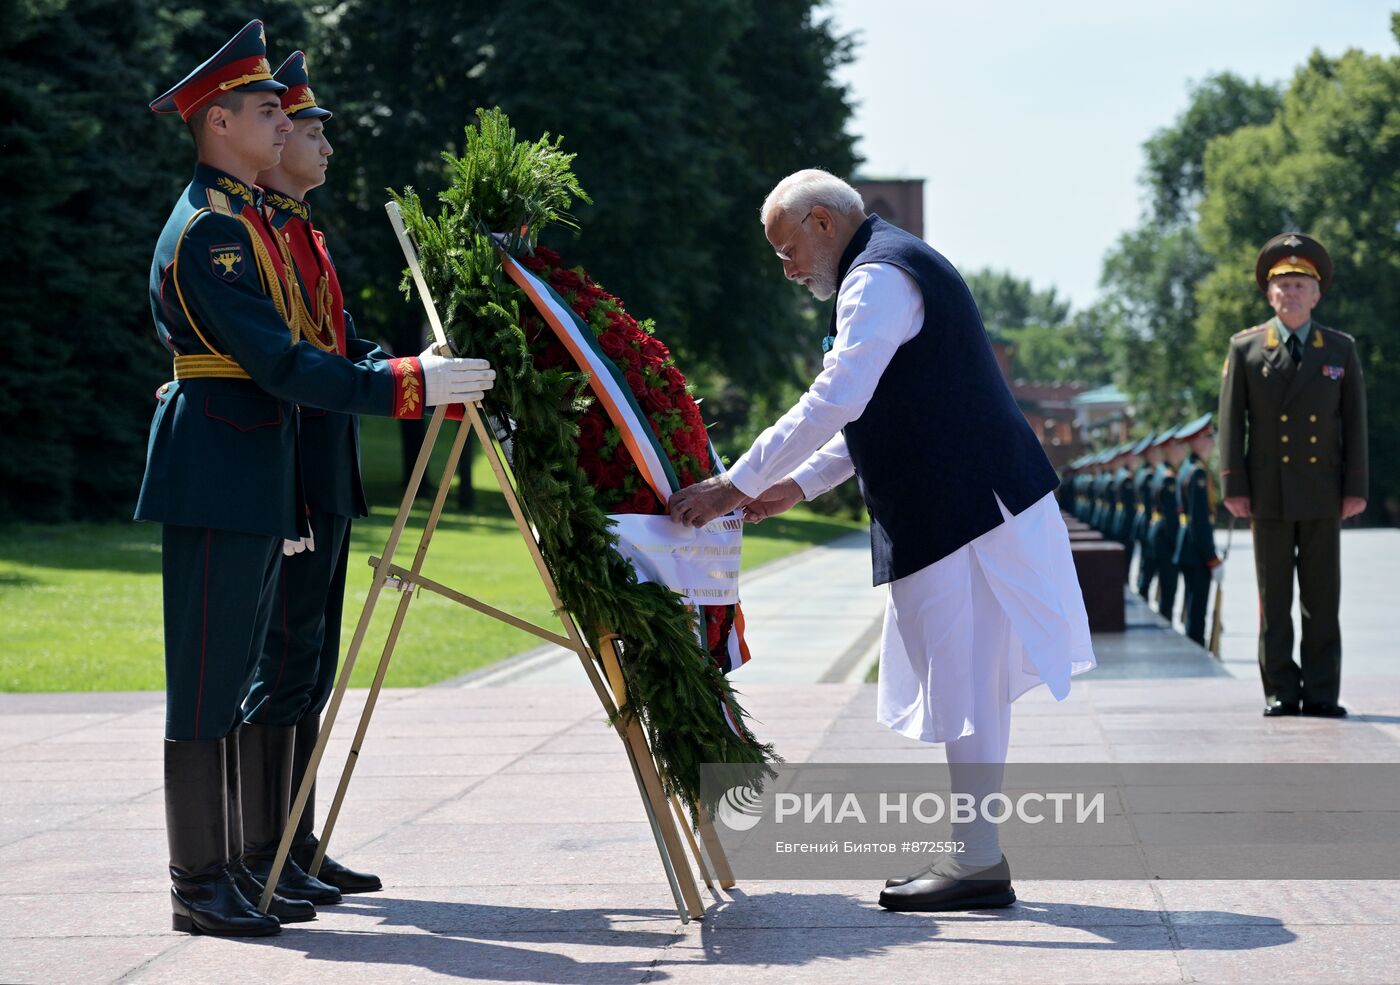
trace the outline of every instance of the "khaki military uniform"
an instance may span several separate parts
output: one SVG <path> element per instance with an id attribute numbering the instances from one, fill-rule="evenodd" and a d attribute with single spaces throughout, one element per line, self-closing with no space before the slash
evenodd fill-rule
<path id="1" fill-rule="evenodd" d="M 1366 497 L 1368 484 L 1367 432 L 1364 381 L 1354 338 L 1313 321 L 1296 367 L 1286 347 L 1279 324 L 1275 319 L 1233 336 L 1224 367 L 1219 411 L 1221 470 L 1225 497 L 1249 496 L 1261 615 L 1259 663 L 1267 701 L 1336 703 L 1340 680 L 1341 643 L 1338 613 L 1340 586 L 1340 515 L 1343 496 Z M 1303 612 L 1301 667 L 1293 662 L 1292 590 L 1295 566 Z"/>

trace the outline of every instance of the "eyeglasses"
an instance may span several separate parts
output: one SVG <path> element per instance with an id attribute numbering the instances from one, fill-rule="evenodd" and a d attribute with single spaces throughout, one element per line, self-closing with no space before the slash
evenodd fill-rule
<path id="1" fill-rule="evenodd" d="M 791 242 L 781 250 L 776 250 L 775 253 L 780 260 L 789 261 L 792 259 L 789 252 L 791 248 Z M 809 211 L 798 224 L 800 228 L 813 213 L 813 209 Z"/>

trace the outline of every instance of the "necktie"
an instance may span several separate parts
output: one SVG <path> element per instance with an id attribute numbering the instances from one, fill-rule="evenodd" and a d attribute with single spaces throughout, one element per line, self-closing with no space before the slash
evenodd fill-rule
<path id="1" fill-rule="evenodd" d="M 1302 356 L 1302 346 L 1299 338 L 1295 335 L 1290 335 L 1286 344 L 1290 355 L 1295 366 L 1300 363 Z"/>

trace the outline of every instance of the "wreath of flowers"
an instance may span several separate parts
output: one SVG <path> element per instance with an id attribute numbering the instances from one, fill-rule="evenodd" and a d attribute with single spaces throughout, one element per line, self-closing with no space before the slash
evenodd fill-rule
<path id="1" fill-rule="evenodd" d="M 758 741 L 712 651 L 723 634 L 725 606 L 706 607 L 704 642 L 696 635 L 696 616 L 680 595 L 660 584 L 639 582 L 631 565 L 620 555 L 607 513 L 661 513 L 664 507 L 642 478 L 567 350 L 548 333 L 523 293 L 504 275 L 499 250 L 504 249 L 552 286 L 589 325 L 604 352 L 617 363 L 684 486 L 710 475 L 708 440 L 698 408 L 667 348 L 580 268 L 567 269 L 556 253 L 538 245 L 538 235 L 551 225 L 576 226 L 568 211 L 575 199 L 588 201 L 570 167 L 573 155 L 561 152 L 562 138 L 522 142 L 499 109 L 477 111 L 477 124 L 466 128 L 461 157 L 444 153 L 450 176 L 437 216 L 429 216 L 412 188 L 393 196 L 418 245 L 420 264 L 458 352 L 489 359 L 498 375 L 484 403 L 489 417 L 509 424 L 512 471 L 563 603 L 586 635 L 610 630 L 621 638 L 627 703 L 618 714 L 636 716 L 645 729 L 668 791 L 680 795 L 692 810 L 723 792 L 700 787 L 700 764 L 719 763 L 758 768 L 748 773 L 755 787 L 776 757 L 771 746 Z"/>

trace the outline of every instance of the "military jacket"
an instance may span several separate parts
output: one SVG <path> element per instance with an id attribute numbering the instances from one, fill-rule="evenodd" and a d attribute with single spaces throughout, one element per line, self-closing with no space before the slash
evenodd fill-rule
<path id="1" fill-rule="evenodd" d="M 1113 536 L 1118 540 L 1126 543 L 1130 541 L 1136 514 L 1137 500 L 1134 473 L 1124 466 L 1119 468 L 1114 478 L 1115 501 L 1113 527 Z"/>
<path id="2" fill-rule="evenodd" d="M 1164 462 L 1157 467 L 1152 477 L 1151 494 L 1152 511 L 1149 521 L 1149 537 L 1154 555 L 1161 561 L 1170 561 L 1175 555 L 1177 537 L 1180 525 L 1177 493 L 1178 475 L 1170 465 Z"/>
<path id="3" fill-rule="evenodd" d="M 1340 516 L 1342 496 L 1368 496 L 1368 456 L 1365 388 L 1355 341 L 1351 336 L 1313 322 L 1300 362 L 1295 368 L 1275 320 L 1234 335 L 1224 364 L 1219 413 L 1222 479 L 1225 497 L 1249 496 L 1253 515 L 1267 519 L 1299 520 Z"/>
<path id="4" fill-rule="evenodd" d="M 342 289 L 324 235 L 313 225 L 309 205 L 269 188 L 264 197 L 264 210 L 272 227 L 285 240 L 295 265 L 303 303 L 316 333 L 311 340 L 320 349 L 336 352 L 355 362 L 391 359 L 376 344 L 358 338 L 352 318 L 344 306 Z M 313 509 L 348 517 L 367 516 L 367 506 L 360 473 L 358 417 L 304 404 L 299 406 L 302 472 L 307 502 Z"/>
<path id="5" fill-rule="evenodd" d="M 1145 463 L 1136 470 L 1134 481 L 1136 496 L 1136 514 L 1133 522 L 1132 537 L 1140 543 L 1147 543 L 1152 511 L 1152 494 L 1151 490 L 1154 471 L 1153 466 Z"/>
<path id="6" fill-rule="evenodd" d="M 1215 508 L 1215 493 L 1208 466 L 1193 452 L 1182 468 L 1177 485 L 1177 494 L 1181 509 L 1174 563 L 1180 567 L 1200 566 L 1213 567 L 1220 562 L 1215 551 L 1214 530 Z"/>
<path id="7" fill-rule="evenodd" d="M 136 511 L 136 519 L 289 538 L 305 535 L 306 509 L 298 449 L 298 403 L 344 412 L 416 417 L 423 413 L 424 385 L 418 359 L 355 361 L 300 339 L 299 284 L 278 237 L 263 215 L 261 190 L 202 163 L 174 207 L 158 241 L 151 270 L 150 297 L 158 338 L 174 357 L 174 381 L 160 387 L 148 444 L 147 464 Z"/>

